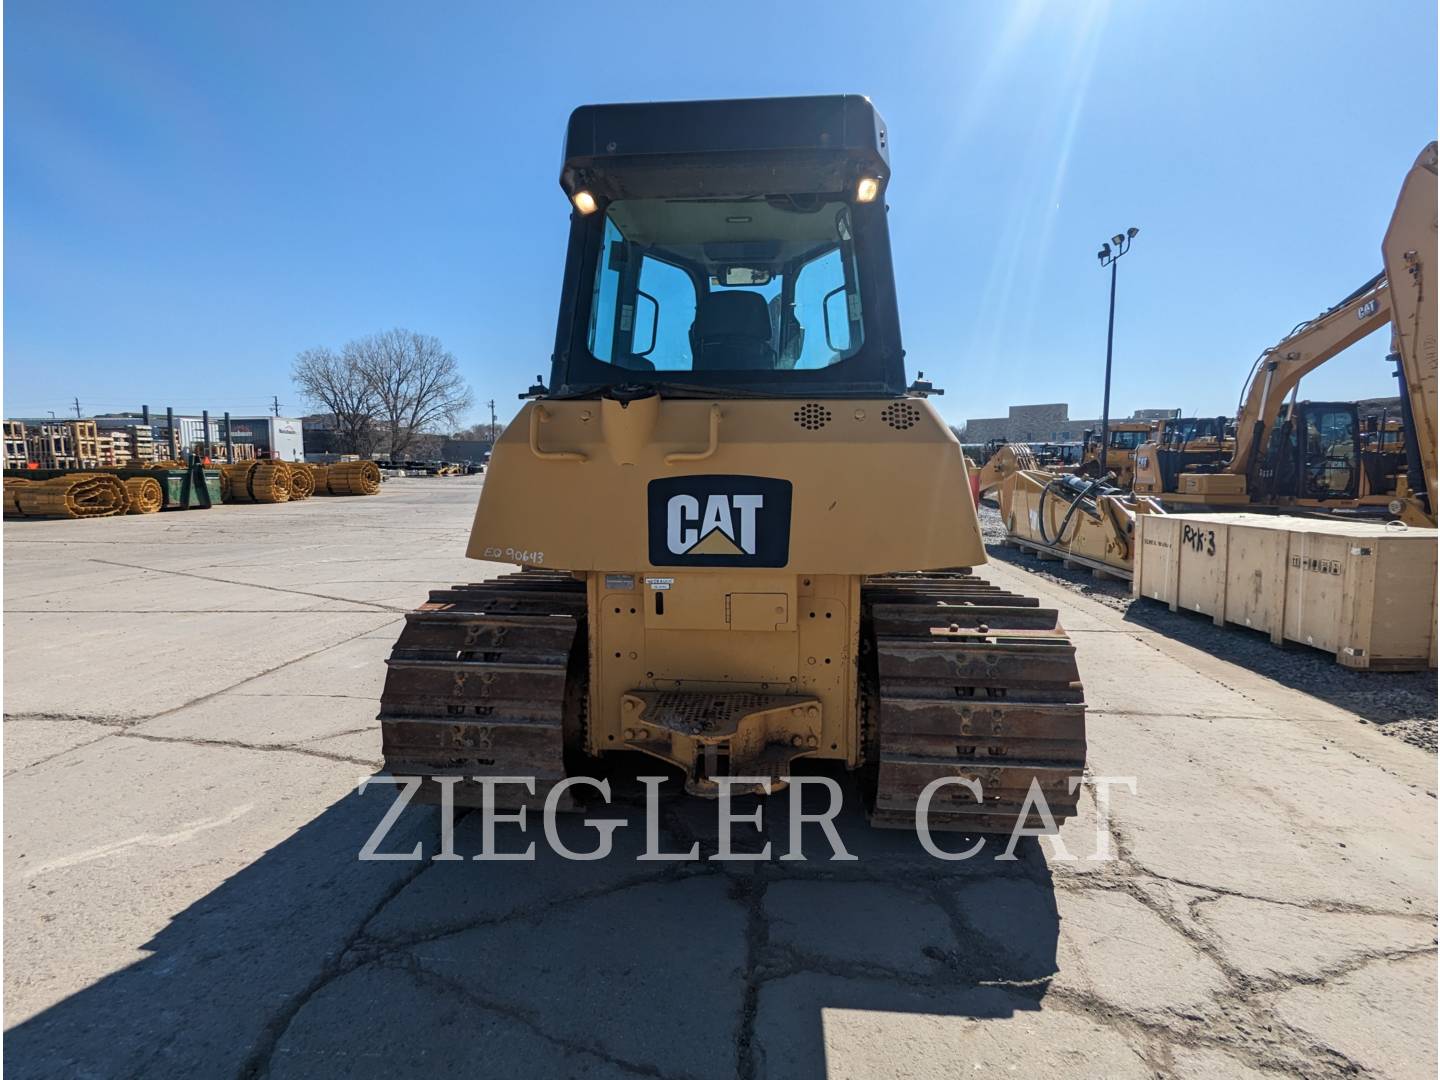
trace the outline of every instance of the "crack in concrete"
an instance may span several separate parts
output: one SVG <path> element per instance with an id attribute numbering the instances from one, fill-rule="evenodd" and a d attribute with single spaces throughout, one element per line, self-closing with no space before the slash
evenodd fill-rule
<path id="1" fill-rule="evenodd" d="M 270 675 L 330 650 L 334 649 L 373 634 L 387 626 L 403 621 L 403 618 L 395 618 L 373 627 L 287 660 L 249 676 L 220 689 L 204 694 L 178 705 L 147 716 L 144 720 L 153 720 L 173 714 L 219 697 L 266 676 Z"/>
<path id="2" fill-rule="evenodd" d="M 267 753 L 289 753 L 337 762 L 357 765 L 369 770 L 376 768 L 378 760 L 366 760 L 309 748 L 299 744 L 247 743 L 236 740 L 210 739 L 198 736 L 169 736 L 139 732 L 128 728 L 114 733 L 113 737 L 132 739 L 165 744 L 180 744 L 207 747 L 220 747 Z"/>
<path id="3" fill-rule="evenodd" d="M 311 591 L 261 583 L 238 581 L 180 570 L 149 567 L 137 564 L 130 564 L 112 560 L 91 558 L 92 562 L 167 575 L 183 577 L 209 582 L 263 590 L 353 604 L 379 611 L 403 614 L 411 609 Z"/>
<path id="4" fill-rule="evenodd" d="M 3 776 L 8 777 L 41 766 L 52 760 L 72 751 L 112 737 L 116 732 L 108 732 L 77 744 L 63 748 L 25 765 L 5 770 Z"/>
<path id="5" fill-rule="evenodd" d="M 1121 1035 L 1147 1065 L 1162 1075 L 1172 1071 L 1175 1048 L 1208 1048 L 1253 1068 L 1294 1076 L 1329 1078 L 1365 1074 L 1362 1065 L 1281 1020 L 1256 997 L 1298 986 L 1319 985 L 1371 963 L 1392 961 L 1432 952 L 1432 948 L 1378 950 L 1296 976 L 1260 980 L 1248 977 L 1227 963 L 1205 929 L 1189 925 L 1143 885 L 1168 882 L 1135 863 L 1122 829 L 1112 818 L 1111 831 L 1118 859 L 1086 880 L 1057 880 L 1060 889 L 1123 891 L 1145 906 L 1192 948 L 1211 959 L 1224 976 L 1228 989 L 1210 999 L 1218 1014 L 1177 1011 L 1165 1019 L 1133 1014 L 1088 991 L 1052 985 L 1050 976 L 1011 980 L 996 975 L 1014 961 L 1002 943 L 986 939 L 967 924 L 957 900 L 941 886 L 956 884 L 953 868 L 897 882 L 890 861 L 844 865 L 840 873 L 824 868 L 835 864 L 759 864 L 732 878 L 730 897 L 746 907 L 745 960 L 741 1013 L 734 1037 L 736 1077 L 751 1080 L 764 1068 L 756 1038 L 760 991 L 769 983 L 804 972 L 845 979 L 881 980 L 923 991 L 996 988 L 1030 1003 L 1080 1015 Z M 472 1006 L 522 1025 L 536 1036 L 570 1053 L 582 1054 L 637 1076 L 665 1076 L 657 1066 L 620 1057 L 599 1047 L 548 1031 L 533 1010 L 486 997 L 420 964 L 412 949 L 474 928 L 541 919 L 550 912 L 645 885 L 727 873 L 729 866 L 707 862 L 671 864 L 597 888 L 579 889 L 536 905 L 526 903 L 503 913 L 458 921 L 420 933 L 389 937 L 372 936 L 372 923 L 433 864 L 423 860 L 372 905 L 321 972 L 266 1025 L 241 1075 L 247 1078 L 264 1077 L 286 1031 L 308 1002 L 333 981 L 369 964 L 403 972 Z M 961 950 L 956 956 L 926 954 L 939 962 L 937 971 L 921 973 L 873 962 L 840 960 L 772 942 L 764 900 L 770 883 L 791 880 L 881 882 L 926 897 L 945 912 Z M 966 875 L 967 882 L 1005 877 L 1044 884 L 1044 871 L 1025 858 L 1000 872 Z M 683 847 L 698 838 L 675 813 L 665 813 L 661 825 Z M 1277 902 L 1184 882 L 1186 887 L 1263 902 Z M 1391 916 L 1386 910 L 1360 913 Z"/>
<path id="6" fill-rule="evenodd" d="M 1281 1020 L 1270 1004 L 1258 997 L 1303 985 L 1321 985 L 1338 975 L 1325 969 L 1262 980 L 1251 977 L 1230 962 L 1201 919 L 1193 917 L 1195 900 L 1185 906 L 1193 919 L 1188 922 L 1143 886 L 1152 881 L 1255 901 L 1283 903 L 1194 883 L 1175 881 L 1149 871 L 1139 862 L 1116 814 L 1112 813 L 1108 826 L 1116 859 L 1101 869 L 1094 885 L 1123 890 L 1181 938 L 1188 947 L 1212 962 L 1224 979 L 1228 989 L 1209 998 L 1220 1011 L 1222 1021 L 1177 1013 L 1177 1018 L 1188 1023 L 1182 1029 L 1120 1010 L 1112 1004 L 1071 988 L 1053 988 L 1057 1001 L 1079 1004 L 1093 1020 L 1144 1036 L 1148 1061 L 1168 1070 L 1174 1046 L 1206 1045 L 1254 1067 L 1306 1077 L 1353 1076 L 1366 1070 L 1345 1055 Z M 1359 906 L 1310 901 L 1285 903 L 1303 909 L 1392 916 L 1392 912 L 1356 910 Z M 1388 957 L 1377 949 L 1366 961 L 1331 964 L 1339 975 Z M 1397 958 L 1434 951 L 1431 947 L 1415 950 L 1392 950 Z"/>
<path id="7" fill-rule="evenodd" d="M 373 918 L 399 895 L 432 864 L 421 860 L 410 872 L 399 877 L 360 920 L 352 933 L 323 965 L 321 969 L 306 987 L 291 999 L 262 1030 L 238 1074 L 241 1080 L 257 1080 L 266 1075 L 277 1046 L 296 1016 L 315 995 L 337 978 L 352 969 L 349 959 L 354 944 L 364 932 L 364 928 Z M 439 823 L 436 819 L 434 841 L 438 845 Z"/>
<path id="8" fill-rule="evenodd" d="M 309 744 L 352 735 L 369 734 L 379 735 L 379 724 L 372 722 L 366 726 L 328 733 L 300 740 L 296 743 L 284 745 L 304 746 Z M 305 695 L 303 696 L 343 698 L 347 695 Z M 357 698 L 354 700 L 374 700 Z"/>
<path id="9" fill-rule="evenodd" d="M 1268 977 L 1246 976 L 1245 981 L 1250 985 L 1245 996 L 1252 997 L 1308 986 L 1322 986 L 1374 964 L 1401 960 L 1437 953 L 1436 944 L 1421 946 L 1367 950 L 1314 971 Z"/>
<path id="10" fill-rule="evenodd" d="M 761 965 L 770 948 L 770 929 L 764 901 L 769 882 L 764 874 L 757 873 L 750 876 L 736 877 L 731 884 L 730 898 L 743 903 L 746 910 L 745 945 L 745 966 L 740 1018 L 735 1036 L 736 1064 L 736 1080 L 754 1080 L 760 1063 L 756 1061 L 755 1026 L 759 1009 L 759 993 L 766 976 Z"/>
<path id="11" fill-rule="evenodd" d="M 1044 999 L 1047 1006 L 1080 1016 L 1120 1034 L 1132 1047 L 1139 1043 L 1141 1056 L 1162 1076 L 1173 1072 L 1173 1051 L 1178 1048 L 1209 1048 L 1252 1068 L 1310 1080 L 1368 1075 L 1365 1069 L 1337 1051 L 1302 1037 L 1287 1043 L 1282 1036 L 1304 1035 L 1277 1023 L 1259 1023 L 1249 1016 L 1235 1017 L 1222 1007 L 1221 1018 L 1179 1017 L 1190 1022 L 1190 1029 L 1178 1032 L 1169 1021 L 1143 1017 L 1118 1009 L 1110 1002 L 1088 992 L 1066 987 L 1052 987 Z M 1280 1035 L 1271 1035 L 1276 1027 L 1284 1029 Z M 1251 1025 L 1265 1034 L 1258 1035 Z"/>
<path id="12" fill-rule="evenodd" d="M 380 703 L 376 695 L 363 695 L 336 693 L 331 694 L 310 692 L 296 692 L 282 691 L 267 693 L 232 691 L 230 696 L 263 699 L 288 699 L 292 698 L 309 699 L 350 700 L 371 702 L 378 711 Z M 373 730 L 379 731 L 378 725 L 372 725 Z"/>
<path id="13" fill-rule="evenodd" d="M 688 1073 L 664 1073 L 656 1066 L 626 1059 L 595 1046 L 562 1036 L 546 1029 L 534 1012 L 476 994 L 471 988 L 424 967 L 413 958 L 407 963 L 377 965 L 406 972 L 420 985 L 430 985 L 445 992 L 447 996 L 459 997 L 474 1007 L 494 1014 L 521 1025 L 542 1040 L 567 1052 L 591 1057 L 630 1074 L 648 1077 L 675 1077 L 679 1080 L 687 1080 Z"/>
<path id="14" fill-rule="evenodd" d="M 148 719 L 150 717 L 134 718 L 111 715 L 73 714 L 45 712 L 35 713 L 6 713 L 3 718 L 4 722 L 76 722 L 120 728 Z"/>
<path id="15" fill-rule="evenodd" d="M 1436 916 L 1433 912 L 1377 908 L 1343 901 L 1322 899 L 1294 900 L 1257 894 L 1152 871 L 1136 863 L 1136 876 L 1162 883 L 1177 885 L 1214 894 L 1207 898 L 1196 898 L 1192 904 L 1228 897 L 1321 913 L 1401 918 L 1434 923 Z"/>
<path id="16" fill-rule="evenodd" d="M 368 769 L 374 769 L 378 759 L 362 759 L 306 747 L 306 743 L 372 730 L 368 727 L 354 731 L 325 735 L 295 743 L 249 743 L 232 739 L 207 738 L 202 736 L 170 736 L 141 732 L 133 729 L 154 717 L 120 721 L 104 718 L 93 718 L 81 716 L 29 715 L 5 716 L 5 722 L 24 720 L 50 722 L 63 721 L 78 722 L 108 729 L 106 734 L 62 749 L 17 769 L 5 771 L 6 776 L 31 770 L 77 750 L 109 738 L 128 738 L 157 743 L 170 743 L 249 750 L 260 752 L 282 752 L 358 765 Z"/>
<path id="17" fill-rule="evenodd" d="M 536 905 L 522 905 L 497 915 L 488 915 L 456 920 L 414 934 L 372 936 L 367 925 L 356 946 L 377 958 L 433 943 L 477 929 L 500 926 L 515 922 L 530 922 L 573 905 L 606 897 L 647 885 L 716 874 L 718 869 L 702 864 L 689 864 L 688 868 L 673 864 L 662 869 L 636 875 L 592 889 L 584 889 L 546 900 Z"/>

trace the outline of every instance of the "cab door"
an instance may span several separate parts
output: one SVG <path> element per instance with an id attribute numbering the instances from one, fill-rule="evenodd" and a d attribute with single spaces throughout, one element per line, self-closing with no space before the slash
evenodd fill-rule
<path id="1" fill-rule="evenodd" d="M 1359 425 L 1357 409 L 1352 403 L 1303 403 L 1298 432 L 1300 437 L 1302 497 L 1322 500 L 1353 499 L 1358 496 L 1360 469 Z"/>

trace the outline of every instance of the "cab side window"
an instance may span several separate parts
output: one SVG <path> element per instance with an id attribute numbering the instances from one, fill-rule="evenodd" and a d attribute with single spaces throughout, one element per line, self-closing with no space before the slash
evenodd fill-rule
<path id="1" fill-rule="evenodd" d="M 647 358 L 656 370 L 689 371 L 693 365 L 690 331 L 696 316 L 696 293 L 694 284 L 688 273 L 679 266 L 645 255 L 641 261 L 635 316 L 636 322 L 633 338 L 633 354 Z"/>
<path id="2" fill-rule="evenodd" d="M 800 369 L 822 368 L 846 358 L 859 349 L 863 339 L 859 292 L 855 289 L 853 266 L 849 275 L 841 248 L 837 246 L 805 263 L 796 275 L 794 290 L 794 315 L 799 328 L 799 348 L 785 351 L 797 357 L 794 367 Z"/>
<path id="3" fill-rule="evenodd" d="M 600 257 L 597 261 L 597 266 L 587 343 L 591 354 L 602 361 L 611 362 L 613 351 L 613 332 L 616 322 L 616 308 L 620 279 L 619 267 L 612 255 L 617 245 L 624 246 L 624 240 L 615 224 L 607 217 L 603 237 Z"/>

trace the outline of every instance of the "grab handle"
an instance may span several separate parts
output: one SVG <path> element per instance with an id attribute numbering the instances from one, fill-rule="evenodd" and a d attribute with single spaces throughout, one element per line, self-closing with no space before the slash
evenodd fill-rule
<path id="1" fill-rule="evenodd" d="M 550 420 L 550 414 L 537 402 L 532 408 L 529 424 L 529 446 L 532 453 L 541 460 L 588 462 L 588 456 L 582 452 L 565 450 L 547 451 L 540 448 L 540 423 Z"/>
<path id="2" fill-rule="evenodd" d="M 721 418 L 720 406 L 712 403 L 709 414 L 709 431 L 707 447 L 701 451 L 684 451 L 668 453 L 664 459 L 666 464 L 706 460 L 715 454 L 719 445 L 719 430 Z"/>

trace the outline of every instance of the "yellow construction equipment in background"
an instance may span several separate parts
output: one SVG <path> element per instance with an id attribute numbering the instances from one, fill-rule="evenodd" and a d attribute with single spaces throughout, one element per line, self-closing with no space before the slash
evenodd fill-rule
<path id="1" fill-rule="evenodd" d="M 1111 475 L 1115 486 L 1128 490 L 1132 486 L 1137 448 L 1149 440 L 1156 426 L 1150 421 L 1126 421 L 1122 420 L 1109 423 L 1109 447 L 1104 456 L 1103 470 L 1099 432 L 1087 432 L 1079 474 L 1099 478 Z"/>
<path id="2" fill-rule="evenodd" d="M 1136 495 L 1108 481 L 1070 474 L 1059 474 L 1036 468 L 1030 451 L 1024 445 L 1006 445 L 996 452 L 979 476 L 979 496 L 995 496 L 1007 531 L 1006 543 L 1045 557 L 1062 560 L 1069 566 L 1085 567 L 1099 574 L 1130 580 L 1133 572 L 1135 521 L 1137 514 L 1161 514 L 1165 511 L 1155 499 Z"/>
<path id="3" fill-rule="evenodd" d="M 1436 143 L 1425 147 L 1405 178 L 1382 247 L 1384 270 L 1328 311 L 1296 328 L 1257 359 L 1242 395 L 1233 450 L 1210 464 L 1200 464 L 1163 442 L 1150 441 L 1137 450 L 1135 491 L 1184 507 L 1242 507 L 1261 505 L 1352 512 L 1368 508 L 1415 525 L 1435 525 L 1437 374 L 1436 282 L 1426 280 L 1437 273 Z M 1392 333 L 1391 358 L 1398 370 L 1407 463 L 1393 491 L 1369 491 L 1363 479 L 1360 421 L 1354 403 L 1319 403 L 1298 401 L 1300 379 L 1336 355 L 1388 324 Z"/>

